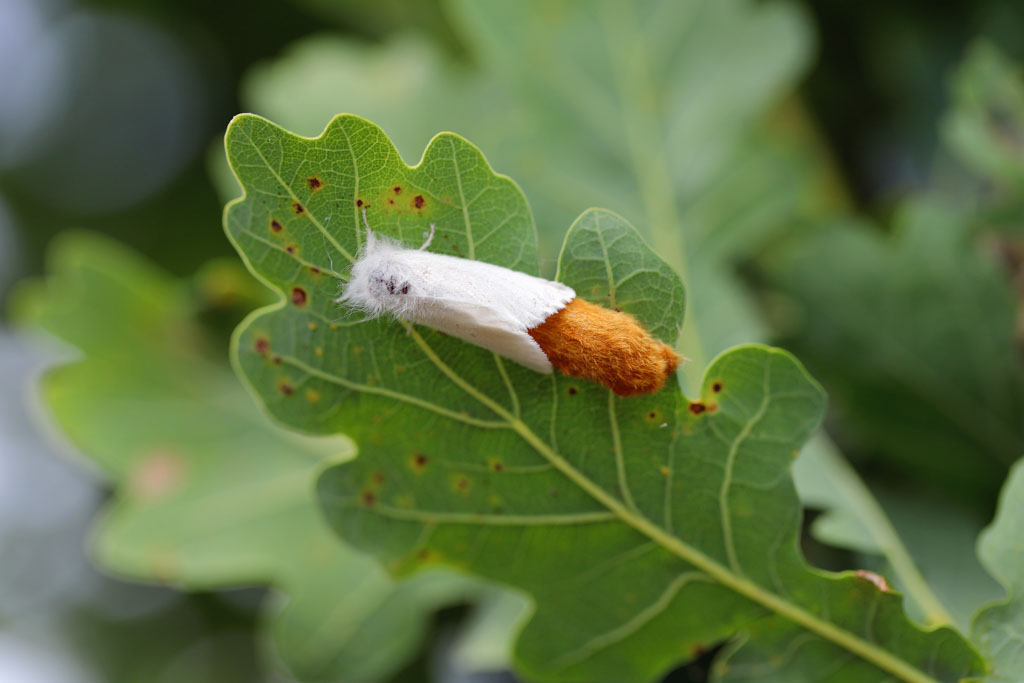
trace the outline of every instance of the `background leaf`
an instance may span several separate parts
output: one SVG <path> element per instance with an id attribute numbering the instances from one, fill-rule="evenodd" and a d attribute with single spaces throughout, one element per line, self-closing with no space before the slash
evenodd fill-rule
<path id="1" fill-rule="evenodd" d="M 1000 498 L 999 510 L 995 519 L 979 539 L 978 552 L 983 563 L 1004 586 L 1007 595 L 1004 601 L 988 606 L 977 615 L 972 628 L 972 638 L 992 664 L 991 676 L 988 680 L 1006 682 L 1017 680 L 1024 669 L 1024 462 L 1019 462 L 1012 470 Z"/>
<path id="2" fill-rule="evenodd" d="M 953 78 L 954 105 L 943 120 L 944 141 L 962 162 L 978 175 L 996 183 L 993 194 L 998 201 L 1018 201 L 1024 192 L 1024 79 L 1019 69 L 995 46 L 984 41 L 974 44 Z"/>
<path id="3" fill-rule="evenodd" d="M 62 431 L 116 483 L 116 496 L 94 532 L 94 555 L 101 566 L 124 576 L 179 585 L 194 590 L 254 583 L 273 585 L 286 595 L 267 614 L 275 651 L 302 680 L 373 680 L 394 672 L 416 649 L 431 611 L 471 593 L 465 580 L 434 573 L 395 585 L 372 560 L 342 545 L 327 529 L 312 500 L 312 482 L 323 465 L 350 457 L 353 448 L 345 438 L 306 438 L 275 427 L 257 410 L 219 356 L 216 342 L 197 320 L 206 293 L 239 291 L 233 287 L 213 289 L 212 273 L 198 279 L 199 291 L 186 281 L 176 281 L 112 242 L 82 233 L 63 237 L 52 250 L 51 276 L 43 283 L 24 288 L 19 296 L 20 318 L 39 325 L 83 351 L 84 359 L 48 371 L 42 384 L 45 401 Z M 235 271 L 234 277 L 244 284 L 249 277 Z M 218 269 L 221 281 L 233 273 Z"/>
<path id="4" fill-rule="evenodd" d="M 400 575 L 433 564 L 450 565 L 521 588 L 532 596 L 537 606 L 517 645 L 517 663 L 530 678 L 649 680 L 695 649 L 742 630 L 748 634 L 750 658 L 770 653 L 775 666 L 810 677 L 842 670 L 843 680 L 871 680 L 883 669 L 908 680 L 955 679 L 981 666 L 967 644 L 950 628 L 925 634 L 905 620 L 898 597 L 852 575 L 832 577 L 809 570 L 796 550 L 800 511 L 787 468 L 822 416 L 822 392 L 788 354 L 763 347 L 742 347 L 722 355 L 707 369 L 699 401 L 687 402 L 673 385 L 655 395 L 623 400 L 596 385 L 564 377 L 539 375 L 450 337 L 388 319 L 365 321 L 338 309 L 331 300 L 338 286 L 318 262 L 355 253 L 362 229 L 357 210 L 369 204 L 370 225 L 416 245 L 428 220 L 438 223 L 437 250 L 527 269 L 535 251 L 529 214 L 515 185 L 493 174 L 475 148 L 451 133 L 434 138 L 417 167 L 406 168 L 379 128 L 347 114 L 334 119 L 317 139 L 301 139 L 255 116 L 237 117 L 227 132 L 228 157 L 246 193 L 226 209 L 226 228 L 249 265 L 283 300 L 252 315 L 236 332 L 238 367 L 272 413 L 301 430 L 348 433 L 361 447 L 357 460 L 325 471 L 319 489 L 330 519 L 345 539 L 372 552 Z M 682 312 L 683 286 L 622 218 L 604 210 L 590 210 L 577 219 L 566 238 L 558 274 L 582 296 L 629 312 L 674 343 L 672 316 Z M 411 206 L 389 201 L 412 189 L 425 199 Z M 331 271 L 343 279 L 343 263 Z"/>
<path id="5" fill-rule="evenodd" d="M 844 440 L 885 456 L 877 464 L 943 487 L 945 492 L 985 509 L 990 505 L 1007 468 L 1024 448 L 1024 372 L 1015 335 L 1016 302 L 1002 272 L 970 243 L 970 225 L 955 206 L 923 198 L 907 205 L 898 220 L 898 232 L 889 242 L 866 226 L 837 224 L 794 245 L 769 266 L 769 278 L 796 305 L 787 341 L 832 387 Z"/>

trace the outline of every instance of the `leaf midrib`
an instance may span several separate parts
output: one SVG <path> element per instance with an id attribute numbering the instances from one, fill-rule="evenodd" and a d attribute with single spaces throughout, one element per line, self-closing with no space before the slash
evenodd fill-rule
<path id="1" fill-rule="evenodd" d="M 612 496 L 554 451 L 527 425 L 454 372 L 433 350 L 416 330 L 410 327 L 410 336 L 430 360 L 455 384 L 507 422 L 509 427 L 565 476 L 607 508 L 620 520 L 650 538 L 670 552 L 704 572 L 723 585 L 847 650 L 855 653 L 874 665 L 910 683 L 938 683 L 935 679 L 884 649 L 817 617 L 800 606 L 791 603 L 732 571 L 694 547 L 669 534 L 648 519 L 632 511 L 620 501 Z"/>

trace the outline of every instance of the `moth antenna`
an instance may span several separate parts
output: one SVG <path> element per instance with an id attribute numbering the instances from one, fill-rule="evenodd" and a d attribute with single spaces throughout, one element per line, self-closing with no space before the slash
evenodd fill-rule
<path id="1" fill-rule="evenodd" d="M 430 245 L 434 237 L 435 231 L 435 224 L 431 223 L 430 226 L 429 236 L 427 232 L 423 232 L 426 239 L 422 246 L 418 249 L 421 251 L 425 251 Z"/>
<path id="2" fill-rule="evenodd" d="M 330 265 L 333 272 L 337 272 L 333 263 L 333 256 L 331 251 L 328 247 L 326 240 L 326 237 L 322 232 L 321 235 L 325 253 L 327 254 Z"/>
<path id="3" fill-rule="evenodd" d="M 364 223 L 367 233 L 367 250 L 371 249 L 375 241 L 374 236 L 368 222 L 367 215 L 367 211 L 364 206 L 361 211 Z"/>

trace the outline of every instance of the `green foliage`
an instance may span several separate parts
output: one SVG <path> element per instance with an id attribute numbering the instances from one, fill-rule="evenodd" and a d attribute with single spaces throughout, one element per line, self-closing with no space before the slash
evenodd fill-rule
<path id="1" fill-rule="evenodd" d="M 250 316 L 236 333 L 234 349 L 239 370 L 272 414 L 299 431 L 348 434 L 360 446 L 359 458 L 324 471 L 318 487 L 328 518 L 344 539 L 375 555 L 400 576 L 433 565 L 451 566 L 523 589 L 536 607 L 516 646 L 516 665 L 531 678 L 559 680 L 649 680 L 702 647 L 733 634 L 744 633 L 743 644 L 719 663 L 723 678 L 873 680 L 884 673 L 908 680 L 953 680 L 981 669 L 981 661 L 954 630 L 920 631 L 903 616 L 900 598 L 853 574 L 829 575 L 809 569 L 797 549 L 800 509 L 788 472 L 792 459 L 819 422 L 824 402 L 821 390 L 790 355 L 763 346 L 746 346 L 727 351 L 707 367 L 698 400 L 690 401 L 673 385 L 655 395 L 624 400 L 593 384 L 559 376 L 545 377 L 450 337 L 388 319 L 364 320 L 332 302 L 363 233 L 359 212 L 365 206 L 372 227 L 415 245 L 429 222 L 437 223 L 436 250 L 536 272 L 536 245 L 530 214 L 516 185 L 493 173 L 476 148 L 452 133 L 434 137 L 416 168 L 407 168 L 381 130 L 356 116 L 339 116 L 315 139 L 299 138 L 257 116 L 238 116 L 227 131 L 228 158 L 246 194 L 226 209 L 225 228 L 251 270 L 277 292 L 281 301 Z M 557 275 L 585 298 L 628 311 L 672 344 L 684 303 L 681 283 L 621 217 L 603 210 L 589 210 L 569 228 Z"/>
<path id="2" fill-rule="evenodd" d="M 249 276 L 221 267 L 207 271 L 193 283 L 176 281 L 121 247 L 98 237 L 75 233 L 62 238 L 51 250 L 51 274 L 44 282 L 24 287 L 16 300 L 17 315 L 77 347 L 84 358 L 49 371 L 43 379 L 43 399 L 63 433 L 113 480 L 116 494 L 96 528 L 92 552 L 100 565 L 123 576 L 202 589 L 257 583 L 273 585 L 288 598 L 268 607 L 268 625 L 275 651 L 302 680 L 374 680 L 393 672 L 412 654 L 435 607 L 467 595 L 467 583 L 449 576 L 428 575 L 395 585 L 374 562 L 334 539 L 318 513 L 311 490 L 321 467 L 352 456 L 348 440 L 306 438 L 273 426 L 252 403 L 227 366 L 220 345 L 196 319 L 210 295 L 222 301 L 245 290 Z"/>
<path id="3" fill-rule="evenodd" d="M 1024 364 L 1020 359 L 1019 295 L 995 253 L 1003 253 L 1011 264 L 1020 248 L 1011 234 L 1020 227 L 1024 158 L 1024 80 L 995 49 L 982 43 L 973 48 L 953 80 L 953 105 L 944 122 L 945 144 L 978 178 L 955 175 L 953 183 L 939 175 L 935 184 L 956 186 L 909 200 L 897 212 L 891 237 L 857 220 L 838 223 L 796 239 L 764 261 L 768 280 L 787 297 L 777 319 L 785 340 L 830 388 L 837 410 L 837 428 L 846 443 L 881 456 L 877 461 L 962 498 L 986 514 L 1008 468 L 1024 450 Z"/>
<path id="4" fill-rule="evenodd" d="M 854 428 L 843 434 L 852 440 L 869 439 L 891 465 L 942 484 L 948 492 L 983 505 L 994 496 L 1007 468 L 1024 450 L 1024 371 L 1015 334 L 1016 303 L 1003 273 L 970 243 L 970 225 L 958 207 L 924 198 L 907 206 L 899 217 L 897 233 L 890 240 L 862 225 L 837 224 L 799 241 L 768 265 L 769 279 L 798 306 L 790 332 L 795 350 L 828 381 L 842 416 Z"/>
<path id="5" fill-rule="evenodd" d="M 982 41 L 974 45 L 963 64 L 958 69 L 953 84 L 954 106 L 944 119 L 945 142 L 971 170 L 995 184 L 994 193 L 998 201 L 1021 202 L 1024 195 L 1024 76 L 994 45 Z M 1024 208 L 1018 203 L 1016 209 Z"/>
<path id="6" fill-rule="evenodd" d="M 987 607 L 978 614 L 972 627 L 972 637 L 991 663 L 991 676 L 988 680 L 1006 683 L 1019 680 L 1024 667 L 1024 460 L 1013 468 L 1001 495 L 998 515 L 979 541 L 978 552 L 983 562 L 1005 587 L 1007 594 L 1005 601 Z"/>

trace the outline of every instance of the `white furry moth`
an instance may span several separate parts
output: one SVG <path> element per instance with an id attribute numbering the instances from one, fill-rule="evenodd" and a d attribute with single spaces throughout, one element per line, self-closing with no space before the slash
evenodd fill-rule
<path id="1" fill-rule="evenodd" d="M 555 366 L 565 374 L 599 381 L 623 396 L 658 391 L 680 362 L 675 351 L 653 338 L 629 314 L 609 310 L 577 298 L 572 287 L 484 262 L 428 252 L 435 226 L 423 246 L 414 250 L 372 232 L 367 224 L 367 239 L 351 269 L 351 277 L 337 301 L 374 317 L 384 313 L 438 330 L 491 351 L 538 372 L 550 374 Z"/>

